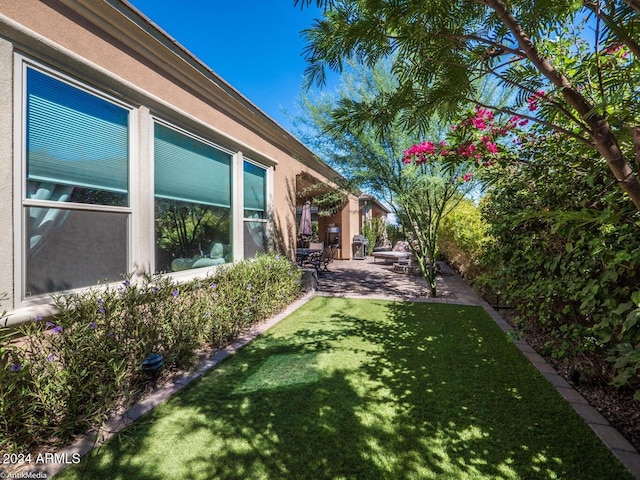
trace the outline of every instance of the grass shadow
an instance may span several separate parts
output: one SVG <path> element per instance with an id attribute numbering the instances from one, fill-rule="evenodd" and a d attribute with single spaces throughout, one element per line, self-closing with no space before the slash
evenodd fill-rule
<path id="1" fill-rule="evenodd" d="M 162 479 L 169 477 L 193 479 L 269 478 L 337 478 L 371 479 L 432 478 L 443 479 L 630 478 L 629 474 L 479 307 L 341 299 L 317 297 L 283 322 L 143 418 L 105 446 L 87 466 L 86 462 L 62 473 L 60 478 L 80 478 L 83 468 L 88 467 L 85 478 Z"/>

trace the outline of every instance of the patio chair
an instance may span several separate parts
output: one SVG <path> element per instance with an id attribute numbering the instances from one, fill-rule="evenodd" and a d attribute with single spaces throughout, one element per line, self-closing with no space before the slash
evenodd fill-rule
<path id="1" fill-rule="evenodd" d="M 324 248 L 321 253 L 315 255 L 311 255 L 308 259 L 308 263 L 312 265 L 319 271 L 328 271 L 328 264 L 332 262 L 334 254 L 336 250 L 336 245 L 331 245 Z"/>
<path id="2" fill-rule="evenodd" d="M 328 264 L 332 262 L 334 256 L 337 249 L 336 245 L 331 245 L 324 248 L 323 253 L 320 259 L 320 264 L 319 266 L 321 270 L 328 271 Z"/>
<path id="3" fill-rule="evenodd" d="M 310 242 L 308 248 L 312 250 L 322 250 L 324 247 L 324 242 Z"/>

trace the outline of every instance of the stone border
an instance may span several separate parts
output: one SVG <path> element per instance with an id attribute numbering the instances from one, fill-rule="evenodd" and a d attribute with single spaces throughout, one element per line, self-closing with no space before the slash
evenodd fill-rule
<path id="1" fill-rule="evenodd" d="M 528 343 L 522 340 L 514 339 L 513 342 L 532 364 L 552 385 L 556 390 L 582 418 L 585 422 L 636 479 L 640 480 L 640 454 L 635 448 L 618 430 L 613 427 L 605 417 L 601 414 L 550 365 Z M 500 315 L 495 309 L 482 300 L 480 304 L 506 334 L 513 332 L 511 327 Z"/>
<path id="2" fill-rule="evenodd" d="M 582 418 L 585 422 L 636 479 L 640 480 L 640 454 L 630 442 L 602 415 L 577 391 L 540 355 L 524 340 L 514 339 L 513 342 L 539 372 L 554 386 L 556 390 Z M 461 277 L 446 265 L 448 283 L 449 288 L 465 299 L 465 304 L 473 303 L 482 307 L 503 331 L 508 335 L 514 331 L 511 327 L 494 308 L 476 294 Z"/>
<path id="3" fill-rule="evenodd" d="M 514 338 L 513 342 L 539 372 L 554 386 L 556 390 L 584 420 L 600 439 L 636 479 L 640 480 L 640 454 L 630 442 L 616 429 L 577 391 L 540 355 L 526 342 Z M 483 308 L 502 330 L 507 335 L 513 332 L 511 327 L 494 308 L 476 294 L 473 290 L 448 264 L 439 262 L 442 274 L 447 291 L 455 292 L 456 298 L 443 297 L 406 299 L 392 296 L 343 294 L 339 296 L 347 298 L 375 299 L 386 300 L 458 304 L 468 306 L 479 306 Z M 318 295 L 331 296 L 332 295 L 319 291 Z"/>

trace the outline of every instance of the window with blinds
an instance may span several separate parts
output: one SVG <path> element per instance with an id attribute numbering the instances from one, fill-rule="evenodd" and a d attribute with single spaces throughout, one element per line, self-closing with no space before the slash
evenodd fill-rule
<path id="1" fill-rule="evenodd" d="M 26 87 L 23 117 L 25 190 L 22 195 L 24 232 L 23 241 L 24 257 L 23 298 L 95 285 L 104 280 L 119 280 L 128 270 L 129 223 L 131 212 L 129 206 L 129 177 L 130 109 L 78 83 L 72 83 L 27 64 L 24 69 Z"/>
<path id="2" fill-rule="evenodd" d="M 266 252 L 268 248 L 267 235 L 266 194 L 267 185 L 266 187 L 267 170 L 251 162 L 244 161 L 243 172 L 244 223 L 243 227 L 244 235 L 244 254 L 245 258 L 250 258 L 258 254 Z"/>
<path id="3" fill-rule="evenodd" d="M 56 185 L 74 188 L 73 196 L 66 200 L 84 203 L 125 206 L 128 202 L 129 110 L 37 70 L 28 67 L 27 72 L 26 124 L 27 161 L 27 182 L 29 194 L 34 196 L 41 185 Z"/>
<path id="4" fill-rule="evenodd" d="M 156 121 L 154 125 L 154 179 L 156 235 L 156 271 L 178 271 L 211 266 L 228 262 L 231 258 L 231 189 L 232 175 L 231 171 L 232 155 L 205 141 Z"/>

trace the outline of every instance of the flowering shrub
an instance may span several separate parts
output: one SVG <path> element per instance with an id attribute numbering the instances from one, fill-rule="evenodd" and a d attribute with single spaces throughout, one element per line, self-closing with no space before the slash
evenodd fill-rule
<path id="1" fill-rule="evenodd" d="M 38 318 L 15 329 L 0 328 L 0 451 L 11 452 L 48 444 L 62 444 L 107 419 L 116 409 L 125 407 L 145 392 L 149 382 L 140 365 L 148 354 L 156 352 L 164 356 L 165 371 L 188 368 L 194 364 L 199 349 L 226 345 L 245 329 L 282 309 L 300 294 L 300 274 L 298 269 L 285 257 L 266 255 L 221 268 L 211 277 L 179 285 L 165 277 L 146 276 L 140 283 L 127 279 L 119 286 L 106 286 L 55 299 L 59 313 L 47 320 Z"/>
<path id="2" fill-rule="evenodd" d="M 438 258 L 438 239 L 441 219 L 472 189 L 475 170 L 496 164 L 500 151 L 499 142 L 504 141 L 505 137 L 524 122 L 519 117 L 513 116 L 501 126 L 491 110 L 476 107 L 472 112 L 451 128 L 448 140 L 443 140 L 439 142 L 427 141 L 414 145 L 404 152 L 403 162 L 407 165 L 404 182 L 415 177 L 408 194 L 398 196 L 397 200 L 400 205 L 398 216 L 406 231 L 413 237 L 412 248 L 423 275 L 429 286 L 430 295 L 436 296 L 436 263 L 430 260 Z"/>
<path id="3" fill-rule="evenodd" d="M 582 372 L 583 381 L 613 380 L 616 385 L 632 387 L 640 393 L 640 330 L 636 324 L 640 305 L 640 265 L 637 212 L 626 202 L 622 193 L 612 189 L 599 172 L 599 159 L 585 155 L 578 144 L 555 136 L 538 136 L 522 146 L 522 159 L 536 159 L 536 163 L 512 164 L 491 169 L 492 180 L 487 196 L 482 204 L 483 217 L 490 225 L 491 242 L 482 255 L 482 273 L 476 285 L 488 292 L 500 292 L 503 303 L 517 310 L 520 327 L 535 332 L 537 338 L 545 338 L 543 353 L 563 359 Z"/>
<path id="4" fill-rule="evenodd" d="M 526 126 L 529 120 L 513 115 L 503 125 L 499 124 L 492 111 L 477 107 L 456 125 L 452 125 L 449 141 L 443 140 L 439 142 L 427 141 L 417 144 L 404 151 L 403 163 L 420 165 L 429 161 L 442 160 L 446 162 L 464 162 L 473 161 L 472 165 L 486 167 L 494 165 L 500 152 L 500 142 L 504 141 L 516 128 Z M 544 92 L 537 92 L 531 99 L 529 106 L 537 108 L 540 98 L 544 97 Z M 458 179 L 467 182 L 471 180 L 474 175 L 468 173 Z"/>

